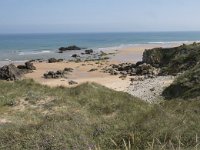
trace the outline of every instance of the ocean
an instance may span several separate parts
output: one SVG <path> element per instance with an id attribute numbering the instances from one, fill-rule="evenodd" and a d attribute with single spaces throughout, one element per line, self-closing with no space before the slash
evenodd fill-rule
<path id="1" fill-rule="evenodd" d="M 138 31 L 134 33 L 90 33 L 58 34 L 8 34 L 0 35 L 0 61 L 21 61 L 33 59 L 46 59 L 51 57 L 62 58 L 70 57 L 73 52 L 70 52 L 62 54 L 57 53 L 59 47 L 74 45 L 76 45 L 80 47 L 91 48 L 95 50 L 117 49 L 127 47 L 131 47 L 136 45 L 145 44 L 160 44 L 187 43 L 195 41 L 200 41 L 200 32 L 143 32 L 139 33 Z"/>

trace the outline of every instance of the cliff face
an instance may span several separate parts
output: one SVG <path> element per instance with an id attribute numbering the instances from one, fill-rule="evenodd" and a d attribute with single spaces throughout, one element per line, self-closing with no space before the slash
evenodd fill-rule
<path id="1" fill-rule="evenodd" d="M 145 52 L 143 54 L 143 62 L 148 63 L 146 64 L 150 64 L 155 67 L 163 67 L 167 65 L 170 61 L 171 58 L 174 57 L 175 54 L 177 50 L 177 48 L 173 48 L 169 49 L 165 48 L 153 48 L 155 49 L 145 50 Z"/>
<path id="2" fill-rule="evenodd" d="M 200 43 L 194 43 L 190 45 L 183 45 L 178 47 L 172 48 L 158 48 L 147 50 L 143 53 L 143 62 L 150 64 L 155 67 L 160 67 L 161 69 L 161 73 L 162 75 L 171 74 L 176 74 L 187 70 L 194 67 L 200 59 Z"/>

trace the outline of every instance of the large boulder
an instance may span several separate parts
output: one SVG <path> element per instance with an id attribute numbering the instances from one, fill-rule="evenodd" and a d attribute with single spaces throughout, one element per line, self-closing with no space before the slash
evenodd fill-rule
<path id="1" fill-rule="evenodd" d="M 6 65 L 1 68 L 0 69 L 0 78 L 1 80 L 5 80 L 12 81 L 21 79 L 23 74 L 20 70 L 21 69 L 19 69 L 13 64 L 9 64 L 11 65 Z"/>
<path id="2" fill-rule="evenodd" d="M 36 67 L 32 64 L 34 63 L 29 62 L 25 62 L 25 65 L 18 65 L 17 67 L 18 69 L 27 70 L 36 70 Z"/>
<path id="3" fill-rule="evenodd" d="M 28 70 L 36 70 L 36 67 L 32 64 L 34 63 L 28 62 L 26 62 L 25 65 Z"/>

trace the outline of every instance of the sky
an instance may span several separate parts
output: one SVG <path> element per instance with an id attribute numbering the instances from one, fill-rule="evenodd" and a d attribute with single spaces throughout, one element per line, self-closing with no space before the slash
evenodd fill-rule
<path id="1" fill-rule="evenodd" d="M 200 0 L 0 0 L 0 34 L 9 33 L 68 33 L 91 32 L 135 32 L 168 31 L 200 31 Z"/>

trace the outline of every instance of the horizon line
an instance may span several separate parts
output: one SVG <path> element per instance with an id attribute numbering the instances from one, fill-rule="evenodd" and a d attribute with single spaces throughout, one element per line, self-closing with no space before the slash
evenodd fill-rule
<path id="1" fill-rule="evenodd" d="M 178 30 L 176 31 L 170 30 L 168 31 L 114 31 L 96 32 L 97 31 L 93 32 L 24 32 L 8 33 L 10 32 L 6 33 L 0 33 L 0 35 L 9 35 L 24 34 L 102 34 L 117 33 L 171 33 L 186 32 L 200 32 L 200 30 L 194 30 L 180 31 L 182 30 L 178 31 Z"/>

